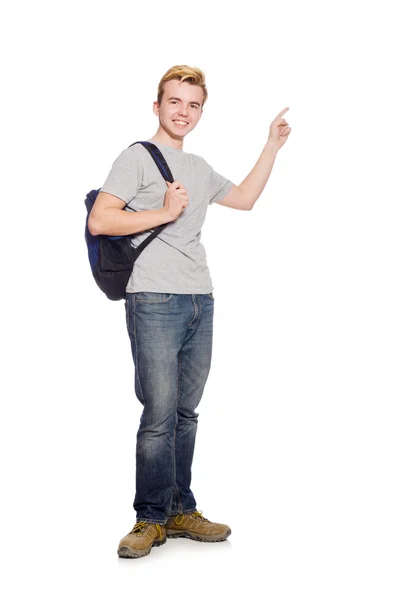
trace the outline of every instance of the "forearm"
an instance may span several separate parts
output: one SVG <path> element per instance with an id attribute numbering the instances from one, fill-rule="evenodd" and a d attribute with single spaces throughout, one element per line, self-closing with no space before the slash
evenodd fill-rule
<path id="1" fill-rule="evenodd" d="M 269 178 L 278 150 L 275 146 L 268 142 L 264 147 L 260 156 L 255 165 L 251 171 L 239 186 L 240 189 L 243 193 L 247 204 L 251 209 L 261 194 Z"/>
<path id="2" fill-rule="evenodd" d="M 94 235 L 103 234 L 113 236 L 134 234 L 140 232 L 150 229 L 171 221 L 171 219 L 163 206 L 163 208 L 154 210 L 134 211 L 127 211 L 116 208 L 107 208 L 103 210 L 100 216 L 88 223 L 90 231 Z"/>

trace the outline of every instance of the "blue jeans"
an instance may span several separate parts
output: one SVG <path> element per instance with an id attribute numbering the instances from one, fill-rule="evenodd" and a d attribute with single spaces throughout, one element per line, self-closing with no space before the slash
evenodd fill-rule
<path id="1" fill-rule="evenodd" d="M 201 399 L 210 369 L 212 350 L 214 304 L 213 294 L 177 294 L 150 292 L 127 293 L 125 303 L 127 326 L 135 369 L 135 393 L 143 408 L 137 435 L 136 456 L 136 493 L 133 505 L 139 521 L 164 524 L 170 515 L 194 512 L 196 508 L 195 498 L 190 488 L 192 464 L 198 420 L 198 414 L 195 410 Z"/>

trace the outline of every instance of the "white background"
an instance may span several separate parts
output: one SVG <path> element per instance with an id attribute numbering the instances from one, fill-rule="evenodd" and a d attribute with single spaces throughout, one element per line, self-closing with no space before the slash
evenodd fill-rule
<path id="1" fill-rule="evenodd" d="M 397 594 L 396 381 L 396 154 L 394 32 L 390 3 L 335 2 L 259 3 L 247 0 L 237 7 L 227 2 L 152 2 L 21 2 L 3 9 L 1 18 L 2 74 L 2 254 L 3 262 L 1 454 L 2 458 L 1 563 L 3 598 L 215 598 L 221 595 L 278 600 L 395 599 Z M 215 307 L 213 365 L 200 406 L 192 486 L 199 508 L 208 519 L 230 524 L 233 533 L 224 544 L 202 544 L 185 539 L 171 540 L 139 561 L 117 558 L 118 542 L 134 526 L 135 444 L 141 406 L 134 395 L 132 359 L 122 302 L 110 302 L 97 288 L 90 271 L 84 237 L 86 192 L 101 187 L 118 153 L 135 141 L 154 136 L 158 125 L 152 109 L 161 76 L 176 63 L 197 66 L 205 72 L 209 95 L 200 124 L 185 140 L 184 150 L 203 156 L 217 171 L 239 185 L 254 166 L 267 140 L 270 123 L 284 107 L 292 132 L 279 152 L 270 179 L 252 211 L 245 212 L 212 205 L 201 234 L 214 284 Z"/>

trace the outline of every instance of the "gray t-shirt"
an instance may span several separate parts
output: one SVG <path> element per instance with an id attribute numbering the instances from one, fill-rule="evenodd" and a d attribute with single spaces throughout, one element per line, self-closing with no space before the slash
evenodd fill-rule
<path id="1" fill-rule="evenodd" d="M 190 294 L 206 294 L 213 291 L 211 276 L 207 265 L 205 248 L 200 241 L 201 229 L 205 219 L 208 204 L 222 200 L 232 188 L 232 182 L 216 172 L 201 156 L 172 148 L 164 144 L 155 142 L 168 164 L 174 179 L 182 184 L 186 189 L 188 197 L 188 205 L 176 220 L 168 223 L 164 229 L 143 251 L 136 261 L 126 289 L 127 292 L 152 292 Z M 101 190 L 119 198 L 127 204 L 125 211 L 137 211 L 159 209 L 164 206 L 164 196 L 168 188 L 164 179 L 150 154 L 142 144 L 135 144 L 121 152 L 113 164 L 110 172 Z M 133 235 L 131 242 L 134 248 L 138 245 L 155 229 L 150 229 Z"/>

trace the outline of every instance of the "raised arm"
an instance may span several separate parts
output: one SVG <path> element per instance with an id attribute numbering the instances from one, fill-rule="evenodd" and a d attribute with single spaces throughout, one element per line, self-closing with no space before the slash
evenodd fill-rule
<path id="1" fill-rule="evenodd" d="M 218 204 L 232 208 L 242 210 L 251 210 L 262 192 L 270 176 L 278 151 L 284 144 L 287 140 L 291 129 L 286 121 L 282 116 L 289 109 L 285 108 L 277 116 L 270 125 L 269 138 L 260 155 L 254 167 L 239 186 L 234 185 L 230 191 Z"/>

